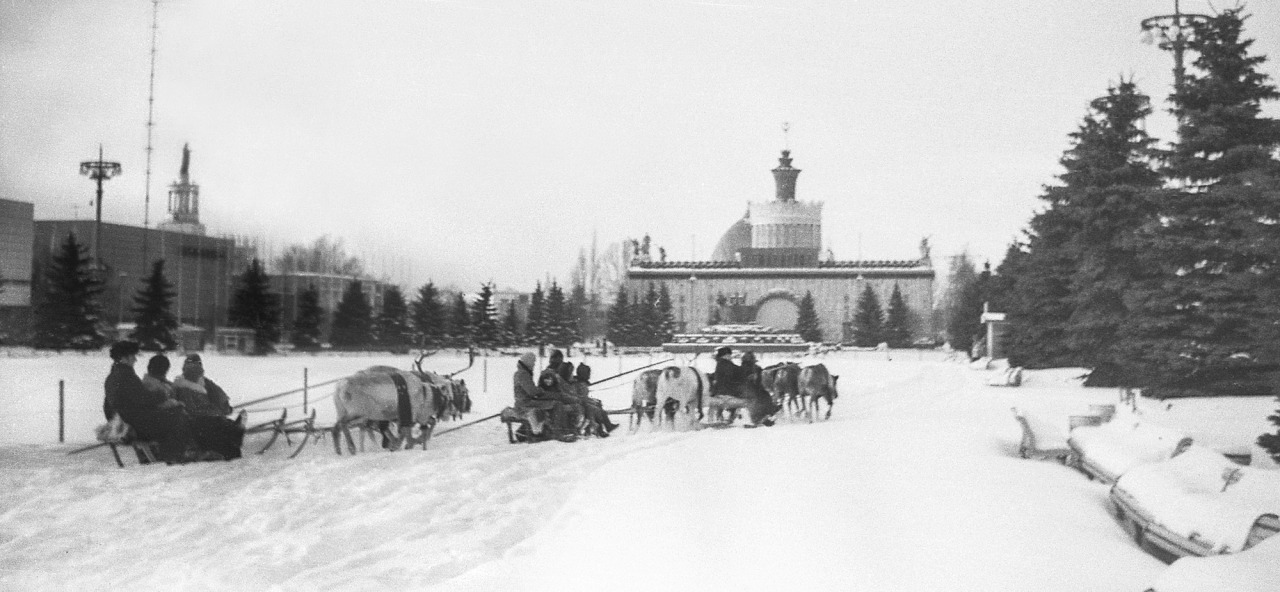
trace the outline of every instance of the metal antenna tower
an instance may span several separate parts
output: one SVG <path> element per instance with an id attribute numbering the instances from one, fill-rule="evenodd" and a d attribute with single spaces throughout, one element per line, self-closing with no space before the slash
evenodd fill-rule
<path id="1" fill-rule="evenodd" d="M 148 107 L 146 159 L 144 199 L 144 224 L 142 258 L 142 269 L 146 269 L 149 263 L 149 211 L 151 180 L 151 171 L 153 147 L 153 129 L 155 66 L 157 50 L 158 8 L 159 0 L 152 0 L 153 8 L 153 17 L 150 56 L 150 65 Z"/>

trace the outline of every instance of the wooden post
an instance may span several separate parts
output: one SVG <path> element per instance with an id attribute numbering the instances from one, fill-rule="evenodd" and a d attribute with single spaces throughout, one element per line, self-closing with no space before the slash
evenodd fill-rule
<path id="1" fill-rule="evenodd" d="M 488 355 L 486 351 L 482 366 L 483 375 L 482 392 L 487 393 L 487 385 Z"/>
<path id="2" fill-rule="evenodd" d="M 308 408 L 309 390 L 308 392 L 309 383 L 308 379 L 309 377 L 308 368 L 304 366 L 304 376 L 303 380 L 304 384 L 303 389 L 303 402 L 302 411 L 305 416 L 308 412 Z"/>
<path id="3" fill-rule="evenodd" d="M 58 439 L 59 443 L 63 443 L 65 440 L 65 384 L 64 380 L 59 380 L 59 392 L 58 396 L 59 402 L 58 420 L 59 424 L 58 429 Z"/>

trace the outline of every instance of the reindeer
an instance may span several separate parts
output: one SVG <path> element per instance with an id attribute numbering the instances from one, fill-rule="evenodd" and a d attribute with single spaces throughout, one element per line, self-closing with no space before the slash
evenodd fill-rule
<path id="1" fill-rule="evenodd" d="M 828 404 L 828 409 L 825 415 L 824 419 L 830 418 L 834 400 L 838 395 L 836 384 L 838 380 L 838 375 L 832 375 L 823 363 L 801 368 L 798 380 L 801 401 L 805 403 L 805 409 L 811 422 L 819 410 L 819 400 L 825 398 Z"/>
<path id="2" fill-rule="evenodd" d="M 469 396 L 464 383 L 451 377 L 463 370 L 443 376 L 421 369 L 422 360 L 433 353 L 422 352 L 414 362 L 415 371 L 405 371 L 389 366 L 373 366 L 340 381 L 336 385 L 334 397 L 336 416 L 333 432 L 335 451 L 341 455 L 340 434 L 345 435 L 350 453 L 355 454 L 355 445 L 348 426 L 356 425 L 368 429 L 376 429 L 382 434 L 384 448 L 395 450 L 420 444 L 425 447 L 437 422 L 448 416 L 460 416 L 463 408 L 469 408 Z M 398 425 L 397 432 L 391 432 L 390 425 L 393 421 Z M 467 369 L 475 362 L 473 351 Z"/>
<path id="3" fill-rule="evenodd" d="M 642 418 L 647 416 L 652 425 L 656 407 L 656 391 L 659 377 L 663 371 L 659 369 L 644 370 L 633 382 L 632 405 L 633 417 L 635 422 L 634 427 L 635 431 L 640 428 Z"/>
<path id="4" fill-rule="evenodd" d="M 707 376 L 696 368 L 688 366 L 683 367 L 673 366 L 661 370 L 655 390 L 655 408 L 660 409 L 674 428 L 676 412 L 682 411 L 688 417 L 692 418 L 696 411 L 696 417 L 693 421 L 695 425 L 699 424 L 704 416 L 702 408 L 704 399 L 708 396 L 709 382 Z M 658 424 L 662 424 L 660 415 Z"/>
<path id="5" fill-rule="evenodd" d="M 798 380 L 801 367 L 793 362 L 782 362 L 765 368 L 762 373 L 762 385 L 770 394 L 776 404 L 780 406 L 784 405 L 789 413 L 796 413 L 805 408 L 805 404 L 801 402 Z"/>

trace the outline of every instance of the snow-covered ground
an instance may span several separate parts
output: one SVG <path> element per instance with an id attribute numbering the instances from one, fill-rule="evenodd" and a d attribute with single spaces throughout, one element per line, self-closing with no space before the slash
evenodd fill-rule
<path id="1" fill-rule="evenodd" d="M 1135 547 L 1108 512 L 1106 488 L 1061 465 L 1017 459 L 1019 432 L 1010 407 L 1067 413 L 1118 400 L 1115 389 L 1082 389 L 1075 370 L 1029 372 L 1022 388 L 986 387 L 987 373 L 936 357 L 845 352 L 818 359 L 840 375 L 840 395 L 830 422 L 784 421 L 772 428 L 626 433 L 568 444 L 509 445 L 503 425 L 493 420 L 437 437 L 427 451 L 336 456 L 327 438 L 290 460 L 284 443 L 236 462 L 118 468 L 103 448 L 68 457 L 64 452 L 92 441 L 92 427 L 101 421 L 101 385 L 110 364 L 104 355 L 0 357 L 0 405 L 18 417 L 0 437 L 0 590 L 723 590 L 887 590 L 1010 591 L 1145 590 L 1167 566 Z M 205 354 L 205 369 L 239 402 L 302 386 L 303 368 L 314 385 L 374 364 L 410 365 L 406 356 L 286 356 L 251 358 Z M 1276 406 L 1271 398 L 1140 403 L 1141 413 L 1219 449 L 1249 448 Z M 491 357 L 464 372 L 475 402 L 474 420 L 509 404 L 514 357 Z M 635 356 L 587 359 L 598 378 L 660 359 Z M 611 409 L 628 406 L 630 377 L 602 384 L 595 392 Z M 67 444 L 56 444 L 58 379 L 67 385 Z M 442 353 L 426 360 L 427 368 L 447 373 L 466 366 L 465 356 Z M 332 419 L 331 385 L 309 393 L 323 424 Z M 255 421 L 278 415 L 280 405 L 301 405 L 300 395 L 265 404 Z M 246 453 L 265 442 L 259 435 L 246 442 Z"/>

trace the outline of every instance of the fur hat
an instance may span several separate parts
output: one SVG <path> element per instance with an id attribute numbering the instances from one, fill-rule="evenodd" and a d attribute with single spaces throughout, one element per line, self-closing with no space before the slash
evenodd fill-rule
<path id="1" fill-rule="evenodd" d="M 519 359 L 518 363 L 523 366 L 531 372 L 532 372 L 536 363 L 536 356 L 532 353 L 524 353 Z"/>
<path id="2" fill-rule="evenodd" d="M 139 354 L 140 347 L 137 342 L 129 340 L 123 340 L 115 343 L 109 348 L 109 355 L 113 360 L 117 361 L 126 356 Z"/>
<path id="3" fill-rule="evenodd" d="M 580 363 L 577 367 L 576 372 L 576 379 L 581 382 L 589 382 L 591 375 L 591 367 L 584 363 Z"/>
<path id="4" fill-rule="evenodd" d="M 189 364 L 202 364 L 202 360 L 200 354 L 193 353 L 186 356 L 184 363 L 184 365 Z"/>
<path id="5" fill-rule="evenodd" d="M 719 358 L 729 356 L 732 354 L 732 348 L 725 346 L 717 349 L 715 354 L 715 358 Z"/>

